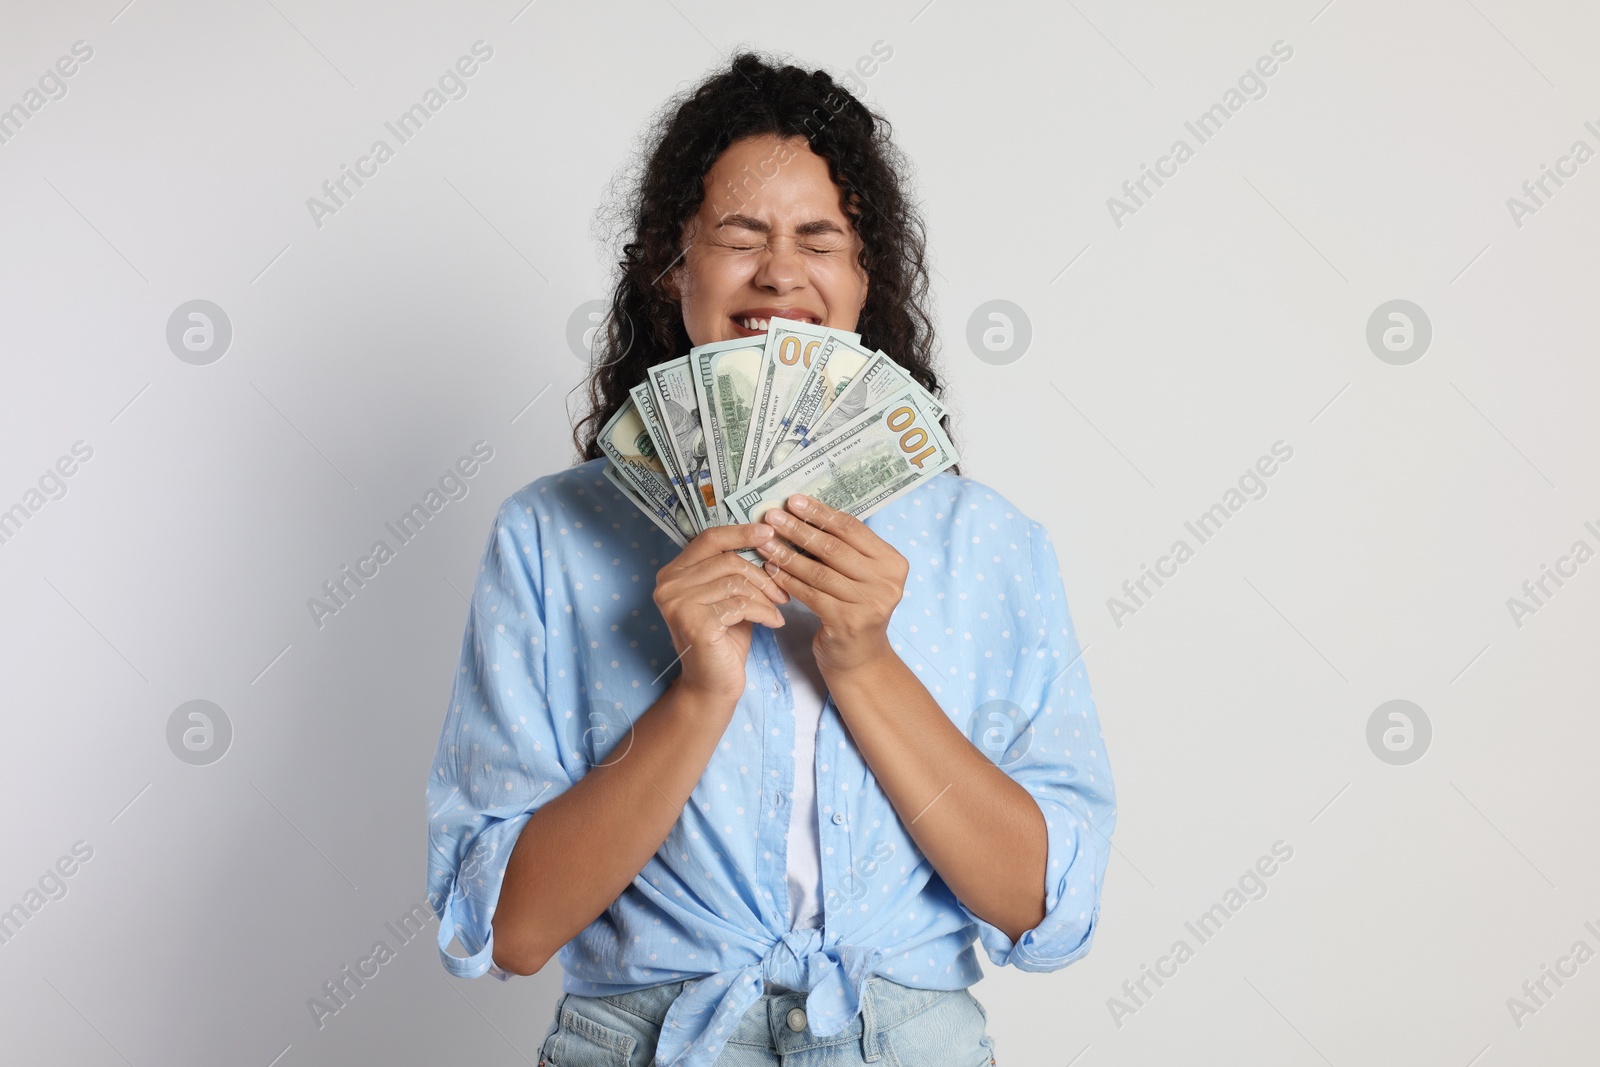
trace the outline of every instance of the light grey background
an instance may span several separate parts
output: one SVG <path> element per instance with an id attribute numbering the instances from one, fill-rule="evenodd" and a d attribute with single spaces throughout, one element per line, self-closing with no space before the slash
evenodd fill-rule
<path id="1" fill-rule="evenodd" d="M 1600 124 L 1599 17 L 1589 5 L 1475 0 L 1190 4 L 742 4 L 679 0 L 612 5 L 154 0 L 0 7 L 0 109 L 14 105 L 77 40 L 94 53 L 0 150 L 0 507 L 11 507 L 80 439 L 94 454 L 0 549 L 6 741 L 0 748 L 0 909 L 18 903 L 79 840 L 94 854 L 0 951 L 0 1033 L 6 1062 L 100 1064 L 534 1063 L 560 987 L 557 967 L 508 983 L 449 979 L 427 932 L 404 945 L 383 925 L 425 902 L 425 784 L 458 652 L 470 584 L 496 505 L 521 485 L 570 463 L 568 396 L 586 369 L 564 342 L 569 315 L 606 291 L 609 259 L 590 226 L 647 115 L 740 43 L 776 49 L 842 74 L 881 40 L 893 55 L 864 82 L 914 162 L 930 228 L 943 355 L 965 468 L 1052 530 L 1112 757 L 1121 808 L 1097 940 L 1088 958 L 1052 975 L 993 968 L 978 987 L 1003 1064 L 1541 1065 L 1592 1062 L 1599 1033 L 1600 962 L 1591 961 L 1518 1021 L 1507 1002 L 1581 940 L 1599 949 L 1595 687 L 1600 562 L 1589 561 L 1518 625 L 1507 600 L 1600 524 L 1594 308 L 1600 160 L 1589 161 L 1519 226 L 1506 201 Z M 480 439 L 495 457 L 346 607 L 318 628 L 305 604 Z M 494 57 L 320 229 L 305 204 L 480 39 Z M 1158 557 L 1280 439 L 1294 456 L 1133 615 L 1116 619 L 1107 601 Z M 221 306 L 234 334 L 222 359 L 197 367 L 168 348 L 168 317 L 195 298 Z M 197 698 L 220 706 L 234 731 L 224 759 L 195 767 L 168 748 L 168 719 Z M 1425 310 L 1433 342 L 1407 366 L 1380 361 L 1365 341 L 1369 315 L 1398 298 Z M 1024 309 L 1033 337 L 1022 358 L 995 367 L 967 347 L 969 317 L 996 298 Z M 1394 766 L 1368 749 L 1368 718 L 1395 698 L 1423 709 L 1433 737 L 1422 759 Z M 1294 54 L 1205 145 L 1184 129 L 1279 40 Z M 1294 853 L 1205 945 L 1186 929 L 1281 839 Z M 320 1030 L 306 1002 L 383 938 L 397 955 Z M 1181 137 L 1196 155 L 1119 227 L 1106 202 Z M 1195 954 L 1139 1003 L 1122 990 L 1182 938 Z"/>

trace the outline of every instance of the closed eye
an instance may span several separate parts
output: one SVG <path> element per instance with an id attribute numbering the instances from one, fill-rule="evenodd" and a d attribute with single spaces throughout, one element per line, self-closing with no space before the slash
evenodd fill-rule
<path id="1" fill-rule="evenodd" d="M 797 245 L 802 251 L 815 255 L 824 255 L 833 254 L 841 251 L 843 246 L 837 243 L 826 243 L 808 242 Z M 724 240 L 717 242 L 721 247 L 731 251 L 744 252 L 752 252 L 762 250 L 766 245 L 761 245 L 734 243 Z"/>

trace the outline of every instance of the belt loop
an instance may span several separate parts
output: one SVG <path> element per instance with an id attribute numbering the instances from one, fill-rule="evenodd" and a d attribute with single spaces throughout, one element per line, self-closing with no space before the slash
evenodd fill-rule
<path id="1" fill-rule="evenodd" d="M 861 988 L 862 1046 L 862 1054 L 864 1062 L 873 1063 L 881 1059 L 878 1048 L 874 995 L 876 991 L 877 976 L 869 975 L 864 981 Z"/>

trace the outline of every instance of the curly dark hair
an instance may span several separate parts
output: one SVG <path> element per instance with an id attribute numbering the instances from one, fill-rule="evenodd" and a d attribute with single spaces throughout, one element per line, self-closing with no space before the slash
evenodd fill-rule
<path id="1" fill-rule="evenodd" d="M 696 86 L 669 99 L 647 126 L 638 155 L 644 164 L 629 177 L 614 226 L 632 237 L 622 247 L 609 312 L 596 337 L 587 389 L 587 413 L 574 424 L 573 439 L 582 461 L 600 458 L 599 431 L 628 400 L 628 390 L 645 379 L 647 367 L 688 353 L 691 347 L 678 298 L 665 278 L 681 257 L 682 232 L 705 200 L 704 178 L 723 151 L 736 140 L 759 135 L 806 138 L 812 151 L 827 161 L 831 177 L 844 193 L 844 208 L 863 244 L 859 261 L 869 280 L 867 297 L 856 327 L 866 348 L 881 349 L 936 397 L 942 388 L 934 367 L 936 346 L 930 307 L 924 224 L 907 190 L 908 162 L 891 140 L 891 125 L 823 71 L 774 64 L 755 52 L 744 52 Z M 941 422 L 949 433 L 948 413 Z"/>

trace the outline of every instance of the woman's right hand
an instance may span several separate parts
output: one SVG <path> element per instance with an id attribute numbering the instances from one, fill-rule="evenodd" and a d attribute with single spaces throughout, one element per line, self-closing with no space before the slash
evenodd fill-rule
<path id="1" fill-rule="evenodd" d="M 692 538 L 679 554 L 657 573 L 654 600 L 666 623 L 674 647 L 682 661 L 682 673 L 675 683 L 716 702 L 736 703 L 745 688 L 745 664 L 751 641 L 751 625 L 754 621 L 778 628 L 784 621 L 776 605 L 790 600 L 761 566 L 736 555 L 736 549 L 752 548 L 776 535 L 773 528 L 763 523 L 714 526 Z"/>

